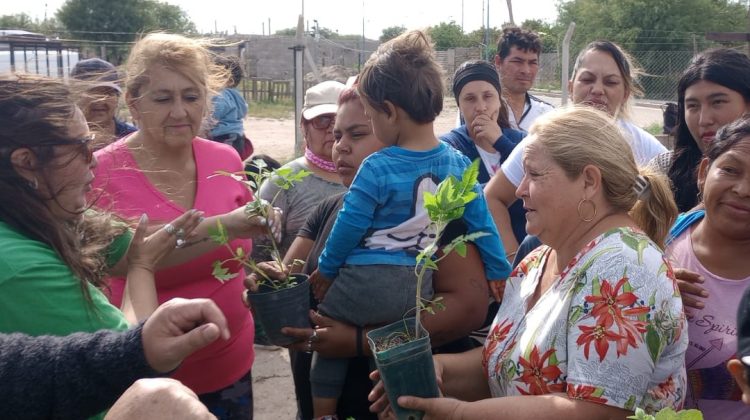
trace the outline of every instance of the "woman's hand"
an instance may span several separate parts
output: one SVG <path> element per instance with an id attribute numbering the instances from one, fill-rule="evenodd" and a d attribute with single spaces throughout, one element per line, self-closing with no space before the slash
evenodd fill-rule
<path id="1" fill-rule="evenodd" d="M 480 143 L 484 143 L 489 145 L 493 145 L 498 140 L 502 134 L 502 131 L 497 122 L 497 115 L 495 115 L 494 120 L 491 116 L 484 114 L 478 114 L 471 123 L 471 130 L 474 134 L 474 140 Z"/>
<path id="2" fill-rule="evenodd" d="M 398 404 L 403 408 L 423 411 L 425 414 L 423 420 L 439 420 L 462 419 L 462 409 L 468 403 L 451 398 L 421 398 L 409 396 L 403 396 L 398 398 Z"/>
<path id="3" fill-rule="evenodd" d="M 257 263 L 256 270 L 262 271 L 267 276 L 275 280 L 284 280 L 289 274 L 289 267 L 282 265 L 281 266 L 275 261 L 269 261 L 265 262 Z M 257 292 L 258 288 L 258 283 L 261 282 L 261 275 L 255 271 L 244 278 L 244 287 L 251 292 Z M 243 293 L 243 300 L 245 301 L 245 305 L 249 307 L 249 305 Z"/>
<path id="4" fill-rule="evenodd" d="M 709 297 L 708 291 L 704 288 L 700 286 L 704 281 L 703 277 L 696 273 L 686 269 L 680 268 L 675 268 L 674 273 L 681 295 L 682 301 L 684 306 L 699 309 L 703 309 L 706 305 L 699 299 Z"/>
<path id="5" fill-rule="evenodd" d="M 282 233 L 281 229 L 283 212 L 279 208 L 273 207 L 266 200 L 259 199 L 265 208 L 263 212 L 269 216 L 265 217 L 258 215 L 248 217 L 245 211 L 245 206 L 242 206 L 224 215 L 221 220 L 229 234 L 233 238 L 248 238 L 271 234 L 276 242 L 280 242 Z"/>
<path id="6" fill-rule="evenodd" d="M 192 209 L 147 236 L 148 224 L 148 215 L 143 214 L 137 226 L 127 254 L 128 269 L 141 268 L 154 272 L 157 263 L 174 249 L 186 244 L 193 235 L 193 230 L 197 227 L 201 220 L 203 212 Z"/>
<path id="7" fill-rule="evenodd" d="M 308 348 L 308 341 L 313 335 L 313 328 L 298 328 L 288 327 L 282 328 L 281 333 L 298 339 L 299 341 L 288 346 L 289 349 L 302 352 L 314 351 L 327 358 L 348 358 L 357 356 L 356 341 L 356 335 L 358 331 L 355 327 L 322 315 L 312 310 L 310 312 L 310 318 L 317 332 L 314 339 Z M 362 340 L 363 352 L 367 353 L 367 343 Z"/>
<path id="8" fill-rule="evenodd" d="M 312 291 L 313 295 L 318 302 L 322 301 L 328 289 L 332 285 L 332 280 L 329 279 L 322 274 L 316 269 L 310 276 L 310 283 L 312 287 Z"/>
<path id="9" fill-rule="evenodd" d="M 368 396 L 368 400 L 372 402 L 370 409 L 371 412 L 380 413 L 386 417 L 393 413 L 388 397 L 378 371 L 377 370 L 370 373 L 369 377 L 376 383 Z M 440 395 L 443 396 L 443 380 L 444 364 L 442 361 L 440 356 L 434 356 L 433 361 L 435 372 L 437 385 L 440 390 Z M 401 403 L 402 398 L 399 398 L 399 405 L 405 408 L 410 408 Z"/>

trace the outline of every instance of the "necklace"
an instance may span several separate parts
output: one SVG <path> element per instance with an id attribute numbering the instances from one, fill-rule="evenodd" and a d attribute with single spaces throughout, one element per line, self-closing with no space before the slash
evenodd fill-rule
<path id="1" fill-rule="evenodd" d="M 319 168 L 327 172 L 331 173 L 335 173 L 336 169 L 334 163 L 328 160 L 317 155 L 307 147 L 305 149 L 305 158 L 313 164 Z"/>

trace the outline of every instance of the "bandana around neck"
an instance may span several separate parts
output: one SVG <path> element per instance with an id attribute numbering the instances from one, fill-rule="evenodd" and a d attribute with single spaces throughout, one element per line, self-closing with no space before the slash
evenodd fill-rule
<path id="1" fill-rule="evenodd" d="M 336 169 L 334 163 L 321 157 L 317 155 L 308 148 L 306 146 L 305 151 L 305 158 L 313 164 L 319 168 L 327 172 L 331 173 L 335 173 Z"/>

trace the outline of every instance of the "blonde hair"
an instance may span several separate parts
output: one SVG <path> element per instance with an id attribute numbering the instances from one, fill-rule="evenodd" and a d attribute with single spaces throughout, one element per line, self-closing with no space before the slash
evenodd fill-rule
<path id="1" fill-rule="evenodd" d="M 151 33 L 138 40 L 133 47 L 125 64 L 126 75 L 125 82 L 126 91 L 129 96 L 137 100 L 142 95 L 142 88 L 149 83 L 149 72 L 156 66 L 161 66 L 178 73 L 195 83 L 203 93 L 206 104 L 204 117 L 211 114 L 212 104 L 211 98 L 224 87 L 231 76 L 230 72 L 224 67 L 215 63 L 214 54 L 207 49 L 212 45 L 211 40 L 203 39 L 191 39 L 181 35 L 162 33 Z"/>
<path id="2" fill-rule="evenodd" d="M 577 179 L 587 165 L 592 165 L 600 169 L 602 180 L 602 189 L 606 200 L 614 209 L 628 213 L 639 227 L 659 246 L 663 246 L 664 240 L 677 215 L 677 211 L 667 179 L 662 175 L 646 168 L 638 169 L 629 143 L 625 138 L 614 120 L 602 111 L 587 106 L 571 106 L 548 113 L 538 119 L 530 129 L 529 133 L 536 136 L 536 141 L 528 147 L 541 147 L 563 170 L 570 179 Z M 649 188 L 640 197 L 635 187 L 639 175 L 646 179 Z"/>

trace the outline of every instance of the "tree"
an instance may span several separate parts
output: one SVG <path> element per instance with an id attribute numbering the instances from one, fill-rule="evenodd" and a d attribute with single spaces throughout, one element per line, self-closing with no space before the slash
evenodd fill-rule
<path id="1" fill-rule="evenodd" d="M 406 31 L 406 27 L 402 25 L 397 26 L 393 26 L 382 29 L 382 33 L 379 38 L 380 42 L 386 42 L 402 34 Z"/>
<path id="2" fill-rule="evenodd" d="M 650 98 L 674 99 L 677 80 L 691 58 L 694 48 L 703 49 L 712 45 L 704 41 L 704 33 L 713 31 L 732 32 L 746 30 L 746 6 L 737 1 L 723 0 L 663 0 L 655 1 L 633 0 L 574 0 L 557 5 L 559 13 L 557 24 L 563 32 L 571 21 L 577 24 L 571 50 L 575 52 L 593 40 L 604 39 L 616 42 L 636 57 L 646 76 L 642 78 L 641 83 Z M 668 60 L 663 53 L 676 51 L 683 54 L 670 54 Z"/>
<path id="3" fill-rule="evenodd" d="M 180 33 L 195 32 L 195 27 L 184 11 L 177 6 L 167 4 L 152 0 L 119 0 L 114 2 L 107 0 L 67 0 L 57 12 L 57 17 L 67 30 L 77 38 L 96 41 L 132 42 L 139 33 L 160 30 Z"/>
<path id="4" fill-rule="evenodd" d="M 442 22 L 435 26 L 430 27 L 427 31 L 435 44 L 435 50 L 444 50 L 459 47 L 463 47 L 467 45 L 467 39 L 460 25 L 456 24 L 455 20 L 448 23 Z"/>
<path id="5" fill-rule="evenodd" d="M 747 9 L 740 1 L 720 0 L 663 0 L 655 1 L 633 0 L 573 0 L 558 4 L 558 25 L 566 28 L 571 21 L 577 22 L 574 44 L 578 48 L 595 39 L 607 39 L 621 44 L 625 49 L 642 51 L 647 50 L 655 51 L 692 49 L 693 35 L 698 34 L 702 39 L 704 32 L 717 31 L 745 31 Z"/>
<path id="6" fill-rule="evenodd" d="M 37 32 L 38 29 L 36 24 L 28 14 L 22 13 L 20 14 L 10 15 L 6 15 L 0 16 L 0 28 L 7 29 L 14 29 L 25 30 L 33 32 Z"/>

